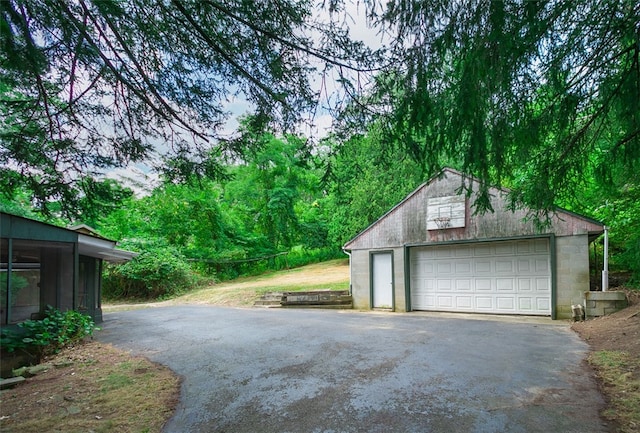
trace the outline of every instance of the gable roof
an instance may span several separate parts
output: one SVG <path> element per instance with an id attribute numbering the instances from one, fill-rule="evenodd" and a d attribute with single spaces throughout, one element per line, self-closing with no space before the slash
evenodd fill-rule
<path id="1" fill-rule="evenodd" d="M 441 242 L 449 240 L 484 239 L 502 237 L 512 237 L 545 233 L 554 233 L 558 235 L 568 235 L 586 232 L 591 235 L 598 235 L 604 231 L 604 223 L 558 207 L 551 218 L 551 227 L 543 232 L 530 221 L 524 221 L 528 215 L 527 209 L 512 212 L 505 209 L 503 197 L 510 191 L 504 188 L 490 188 L 493 210 L 512 222 L 511 230 L 500 230 L 500 223 L 493 221 L 493 227 L 478 228 L 476 223 L 474 231 L 469 228 L 445 230 L 450 236 L 445 236 L 441 233 L 427 234 L 426 221 L 426 199 L 457 194 L 461 186 L 466 186 L 472 191 L 471 195 L 472 199 L 477 191 L 478 182 L 475 178 L 445 166 L 441 171 L 419 186 L 391 209 L 345 244 L 342 249 L 348 250 L 367 246 L 370 248 L 398 246 L 417 243 L 423 244 Z M 472 221 L 467 215 L 471 227 L 478 221 L 498 219 L 485 214 L 474 216 Z M 378 243 L 365 239 L 369 237 L 384 237 L 380 234 L 386 234 L 388 238 Z M 417 220 L 407 213 L 413 212 L 417 214 Z M 520 231 L 513 231 L 517 225 Z M 393 238 L 394 242 L 389 242 Z"/>
<path id="2" fill-rule="evenodd" d="M 99 238 L 108 240 L 108 239 L 98 233 L 94 228 L 89 226 L 85 224 L 78 224 L 73 226 L 67 227 L 69 231 L 70 230 L 87 235 L 88 235 Z"/>

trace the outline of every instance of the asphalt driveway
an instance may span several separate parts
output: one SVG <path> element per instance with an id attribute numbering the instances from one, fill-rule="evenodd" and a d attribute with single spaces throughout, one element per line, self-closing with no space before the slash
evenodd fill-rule
<path id="1" fill-rule="evenodd" d="M 605 432 L 609 430 L 597 414 L 603 402 L 591 373 L 584 363 L 588 348 L 566 325 L 545 321 L 482 320 L 436 315 L 319 310 L 241 309 L 201 306 L 177 306 L 108 313 L 96 338 L 166 365 L 184 378 L 180 403 L 165 432 Z"/>

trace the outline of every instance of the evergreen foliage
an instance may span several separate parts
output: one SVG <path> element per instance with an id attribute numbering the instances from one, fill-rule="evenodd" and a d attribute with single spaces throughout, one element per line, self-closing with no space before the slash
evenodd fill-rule
<path id="1" fill-rule="evenodd" d="M 0 4 L 0 114 L 0 192 L 11 198 L 16 187 L 23 186 L 32 192 L 46 212 L 50 201 L 64 202 L 63 212 L 71 211 L 79 188 L 77 181 L 80 176 L 94 177 L 109 168 L 124 166 L 164 154 L 157 168 L 173 179 L 182 180 L 197 176 L 217 176 L 221 162 L 209 157 L 224 148 L 220 133 L 227 115 L 226 106 L 233 97 L 245 100 L 263 124 L 276 119 L 280 125 L 291 125 L 317 103 L 317 96 L 309 84 L 310 72 L 332 66 L 339 76 L 343 69 L 353 69 L 368 60 L 360 43 L 350 41 L 345 25 L 317 20 L 316 4 L 308 0 L 278 0 L 263 2 L 228 0 L 213 1 L 95 0 L 64 1 L 48 0 L 3 0 Z"/>
<path id="2" fill-rule="evenodd" d="M 462 171 L 476 176 L 483 186 L 476 207 L 481 211 L 490 210 L 487 188 L 493 184 L 512 187 L 512 206 L 527 205 L 543 214 L 553 210 L 555 204 L 571 196 L 590 173 L 604 182 L 611 177 L 611 165 L 620 164 L 629 172 L 638 172 L 640 166 L 640 3 L 627 0 L 530 1 L 526 0 L 493 1 L 431 2 L 416 1 L 368 2 L 370 16 L 375 28 L 381 29 L 389 42 L 388 67 L 376 79 L 375 91 L 362 104 L 368 114 L 374 111 L 377 124 L 386 126 L 388 141 L 403 144 L 407 153 L 432 173 L 441 167 L 442 157 L 458 160 Z"/>
<path id="3" fill-rule="evenodd" d="M 329 193 L 323 201 L 328 216 L 327 220 L 330 242 L 341 246 L 382 216 L 419 185 L 424 179 L 420 165 L 406 155 L 400 147 L 386 144 L 373 134 L 369 136 L 355 136 L 339 145 L 334 155 L 329 159 L 328 188 Z"/>

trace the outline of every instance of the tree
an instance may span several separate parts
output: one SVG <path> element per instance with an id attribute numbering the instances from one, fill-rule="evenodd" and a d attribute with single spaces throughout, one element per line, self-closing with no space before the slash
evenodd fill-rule
<path id="1" fill-rule="evenodd" d="M 587 176 L 584 183 L 584 187 L 577 191 L 570 199 L 560 203 L 563 207 L 580 213 L 592 215 L 597 219 L 604 222 L 608 226 L 611 260 L 610 265 L 612 270 L 626 270 L 632 272 L 633 283 L 640 284 L 640 172 L 628 172 L 623 165 L 615 165 L 610 167 L 612 178 L 604 182 L 600 181 L 597 176 Z"/>
<path id="2" fill-rule="evenodd" d="M 329 194 L 323 201 L 327 214 L 330 240 L 335 244 L 341 246 L 383 215 L 419 185 L 424 179 L 420 165 L 406 155 L 402 146 L 383 141 L 381 136 L 373 130 L 368 136 L 356 136 L 338 145 L 333 143 L 334 153 L 329 159 L 329 167 L 327 179 Z"/>
<path id="3" fill-rule="evenodd" d="M 78 176 L 94 176 L 110 167 L 141 161 L 160 153 L 168 155 L 159 165 L 174 180 L 203 175 L 215 176 L 221 169 L 210 157 L 210 148 L 223 146 L 217 140 L 226 115 L 225 103 L 235 97 L 246 98 L 264 122 L 275 119 L 286 125 L 298 120 L 299 115 L 317 102 L 318 95 L 310 87 L 308 73 L 313 69 L 311 59 L 320 67 L 354 68 L 355 63 L 345 60 L 361 49 L 360 45 L 349 41 L 348 33 L 336 24 L 314 21 L 313 1 L 305 0 L 278 0 L 266 2 L 248 2 L 236 0 L 134 0 L 123 2 L 116 0 L 5 0 L 0 3 L 0 70 L 0 110 L 3 119 L 0 129 L 0 190 L 9 198 L 19 185 L 26 186 L 44 206 L 52 199 L 66 203 L 74 200 Z M 331 12 L 338 10 L 332 1 Z"/>
<path id="4" fill-rule="evenodd" d="M 214 259 L 227 258 L 236 255 L 242 256 L 242 251 L 234 242 L 234 233 L 219 205 L 222 188 L 211 181 L 206 181 L 201 185 L 195 186 L 167 183 L 155 188 L 150 196 L 139 198 L 131 197 L 123 203 L 120 209 L 115 209 L 103 216 L 97 226 L 107 237 L 121 240 L 137 249 L 144 249 L 148 246 L 161 245 L 169 245 L 191 259 Z"/>
<path id="5" fill-rule="evenodd" d="M 238 139 L 240 148 L 245 149 L 245 154 L 232 169 L 232 180 L 225 184 L 225 200 L 229 205 L 229 212 L 237 216 L 247 232 L 262 237 L 266 252 L 270 253 L 289 248 L 299 243 L 304 243 L 302 222 L 306 229 L 311 229 L 315 224 L 312 213 L 306 212 L 307 205 L 318 199 L 320 182 L 319 170 L 313 168 L 313 158 L 310 154 L 309 142 L 301 137 L 290 134 L 278 138 L 272 133 L 259 130 L 251 117 L 243 120 L 240 129 L 242 133 Z M 305 220 L 301 221 L 298 216 L 305 213 Z M 315 243 L 321 243 L 314 232 Z"/>
<path id="6" fill-rule="evenodd" d="M 361 103 L 366 113 L 388 126 L 388 141 L 403 143 L 407 153 L 424 165 L 429 173 L 437 172 L 443 156 L 460 161 L 460 169 L 479 178 L 482 185 L 476 207 L 480 210 L 489 210 L 488 187 L 495 184 L 512 187 L 512 206 L 526 205 L 544 212 L 553 210 L 555 202 L 572 194 L 589 172 L 604 179 L 611 177 L 609 167 L 620 164 L 632 172 L 640 168 L 640 3 L 627 0 L 532 1 L 526 0 L 494 1 L 459 1 L 443 2 L 413 1 L 368 2 L 370 20 L 384 32 L 390 45 L 388 68 L 376 77 L 375 89 Z"/>
<path id="7" fill-rule="evenodd" d="M 133 191 L 112 179 L 97 180 L 91 177 L 86 176 L 79 178 L 76 182 L 76 189 L 67 191 L 72 196 L 71 200 L 67 199 L 64 203 L 59 201 L 41 202 L 34 202 L 33 197 L 38 195 L 24 186 L 15 187 L 11 196 L 11 200 L 0 200 L 0 211 L 42 221 L 61 226 L 67 226 L 80 222 L 95 227 L 99 218 L 127 203 L 133 195 Z M 49 212 L 42 212 L 44 206 Z M 66 211 L 61 210 L 64 204 L 66 207 Z M 64 216 L 74 216 L 68 219 Z"/>

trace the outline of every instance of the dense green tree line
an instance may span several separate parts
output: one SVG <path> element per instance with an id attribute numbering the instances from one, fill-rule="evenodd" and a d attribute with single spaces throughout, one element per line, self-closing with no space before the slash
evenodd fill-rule
<path id="1" fill-rule="evenodd" d="M 102 235 L 121 241 L 121 247 L 141 252 L 140 258 L 129 265 L 110 268 L 106 287 L 108 295 L 140 297 L 172 295 L 198 283 L 195 273 L 220 279 L 286 266 L 293 266 L 334 257 L 343 257 L 340 248 L 347 241 L 376 220 L 432 175 L 405 154 L 400 146 L 391 146 L 384 142 L 381 134 L 355 136 L 343 142 L 330 137 L 314 148 L 303 137 L 244 130 L 243 140 L 253 140 L 244 156 L 227 161 L 222 179 L 201 179 L 193 183 L 164 182 L 145 196 L 137 197 L 113 180 L 105 180 L 99 191 L 111 191 L 109 202 L 88 201 L 78 214 L 79 220 L 94 225 Z M 638 175 L 626 173 L 621 166 L 609 182 L 601 183 L 596 175 L 585 179 L 581 187 L 562 198 L 558 205 L 605 222 L 611 228 L 612 264 L 616 270 L 629 270 L 640 276 L 640 192 Z M 61 216 L 43 216 L 31 208 L 25 191 L 22 201 L 2 202 L 1 210 L 44 219 L 62 225 L 72 223 Z M 460 168 L 460 162 L 451 161 L 454 167 Z"/>

